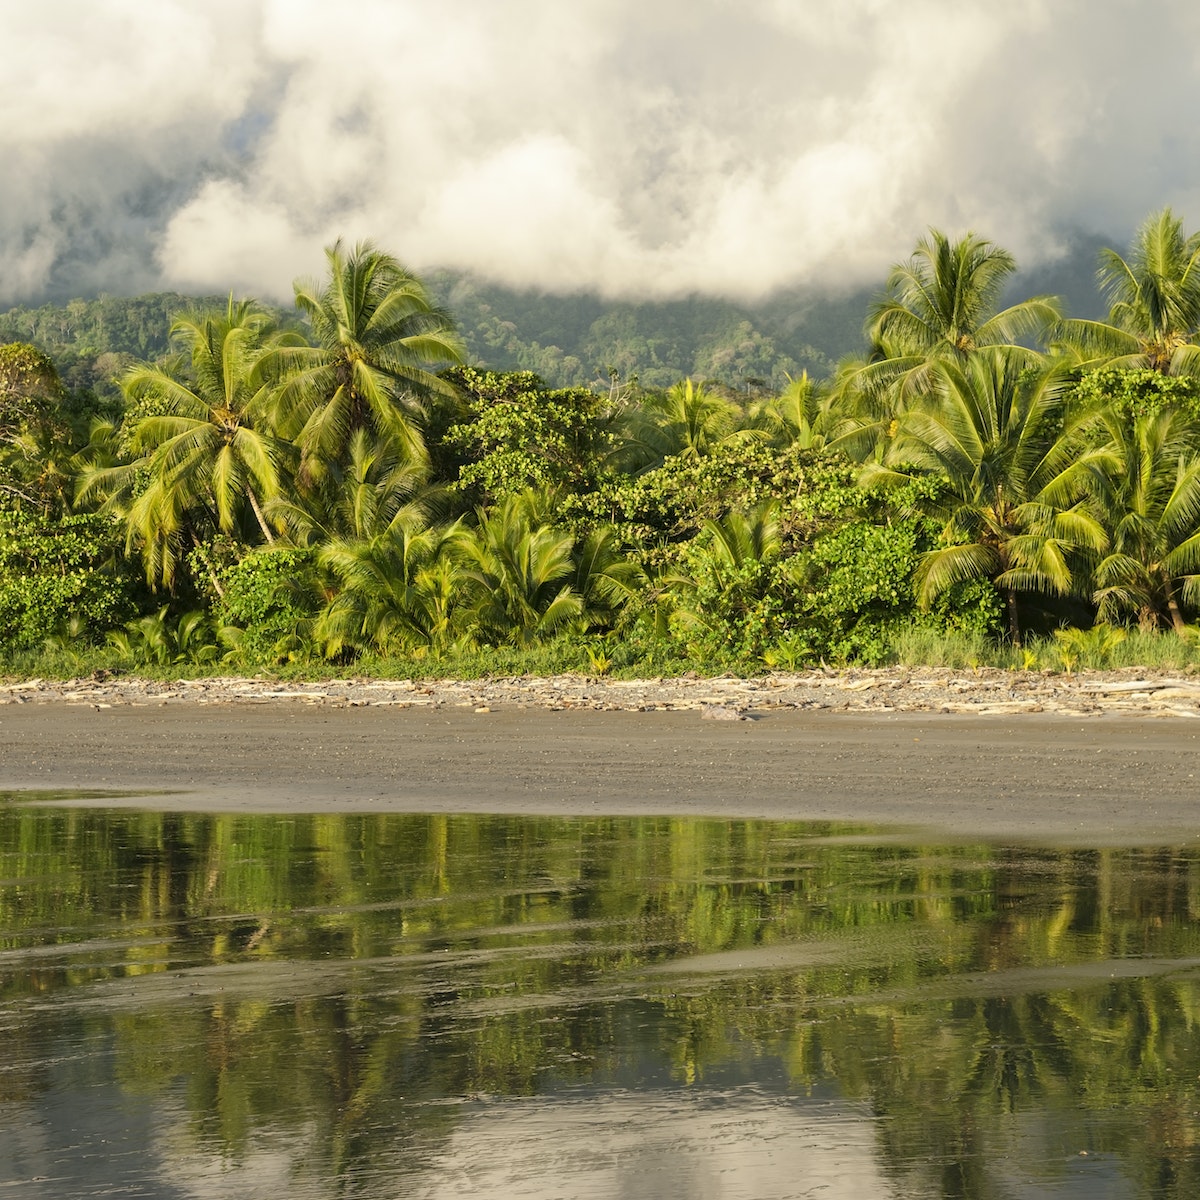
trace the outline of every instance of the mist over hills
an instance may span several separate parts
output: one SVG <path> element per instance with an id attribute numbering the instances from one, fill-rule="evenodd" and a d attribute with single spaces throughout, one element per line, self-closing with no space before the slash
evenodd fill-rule
<path id="1" fill-rule="evenodd" d="M 465 341 L 470 362 L 497 370 L 533 370 L 553 386 L 607 386 L 612 377 L 659 389 L 686 377 L 710 381 L 749 395 L 780 389 L 804 370 L 816 378 L 828 377 L 841 357 L 865 349 L 863 326 L 870 303 L 884 283 L 841 293 L 801 288 L 785 290 L 756 305 L 705 296 L 655 302 L 611 301 L 587 292 L 560 295 L 507 288 L 461 273 L 437 270 L 424 276 L 433 294 L 453 313 Z M 162 292 L 130 297 L 108 295 L 13 308 L 0 314 L 0 341 L 30 341 L 52 356 L 68 386 L 109 392 L 112 378 L 132 359 L 154 359 L 168 353 L 171 314 L 189 306 L 224 303 L 224 297 Z M 1095 266 L 1104 239 L 1079 236 L 1057 262 L 1015 275 L 1005 301 L 1041 294 L 1060 295 L 1070 316 L 1101 317 L 1105 307 L 1095 287 Z M 281 319 L 296 320 L 294 312 L 280 309 Z"/>

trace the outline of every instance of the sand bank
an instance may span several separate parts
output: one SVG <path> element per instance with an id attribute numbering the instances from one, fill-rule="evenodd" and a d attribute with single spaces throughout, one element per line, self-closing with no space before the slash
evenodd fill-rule
<path id="1" fill-rule="evenodd" d="M 1200 838 L 1200 722 L 1161 714 L 1188 705 L 1185 698 L 1132 714 L 1124 707 L 1130 695 L 1149 696 L 1163 687 L 1112 692 L 1122 699 L 1088 717 L 1063 704 L 1040 711 L 897 711 L 893 704 L 863 711 L 779 702 L 779 689 L 748 694 L 744 681 L 731 681 L 724 692 L 708 679 L 687 690 L 689 707 L 595 708 L 548 699 L 545 691 L 511 702 L 479 685 L 458 685 L 466 699 L 421 703 L 353 704 L 350 700 L 261 695 L 286 689 L 264 683 L 252 697 L 204 697 L 196 685 L 153 685 L 178 694 L 165 700 L 149 689 L 130 699 L 69 698 L 70 690 L 0 706 L 0 789 L 136 789 L 148 794 L 109 802 L 207 811 L 306 812 L 417 811 L 581 815 L 656 814 L 846 820 L 965 836 L 1091 845 L 1142 844 Z M 876 680 L 867 690 L 891 699 L 896 690 Z"/>

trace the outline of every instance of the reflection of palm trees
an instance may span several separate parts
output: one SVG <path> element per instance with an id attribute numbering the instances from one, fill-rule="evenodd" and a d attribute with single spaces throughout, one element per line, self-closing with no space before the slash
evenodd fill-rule
<path id="1" fill-rule="evenodd" d="M 30 1038 L 52 1050 L 54 1037 L 77 1037 L 75 1005 L 49 1002 L 83 980 L 112 987 L 109 1008 L 87 1009 L 90 1031 L 109 1018 L 120 1081 L 151 1097 L 179 1097 L 194 1118 L 180 1142 L 246 1153 L 266 1134 L 278 1146 L 305 1132 L 309 1169 L 343 1178 L 398 1170 L 424 1151 L 436 1153 L 464 1110 L 442 1101 L 476 1093 L 537 1094 L 559 1083 L 601 1086 L 627 1069 L 633 1044 L 662 1080 L 690 1086 L 769 1073 L 782 1090 L 834 1092 L 869 1109 L 892 1175 L 914 1195 L 982 1197 L 1012 1195 L 1011 1163 L 1032 1151 L 1029 1128 L 1064 1130 L 1071 1149 L 1099 1149 L 1146 1194 L 1183 1198 L 1196 1183 L 1200 1083 L 1199 1000 L 1189 971 L 1111 981 L 1107 956 L 1196 958 L 1200 934 L 1191 918 L 1200 872 L 1193 853 L 1011 853 L 815 842 L 806 827 L 732 821 L 374 817 L 219 818 L 0 809 L 0 861 L 29 887 L 0 890 L 0 923 L 19 944 L 43 943 L 58 922 L 79 929 L 80 948 L 55 947 L 37 981 L 47 992 L 30 1011 Z M 198 1000 L 172 989 L 171 972 L 218 961 L 236 969 L 175 984 L 207 988 Z M 1057 963 L 1096 968 L 1095 979 L 1071 989 L 1046 989 Z M 793 965 L 750 971 L 733 965 L 759 950 L 796 951 Z M 689 956 L 718 957 L 727 965 L 711 973 L 679 971 Z M 127 957 L 93 953 L 99 937 Z M 7 978 L 19 1002 L 29 980 Z"/>

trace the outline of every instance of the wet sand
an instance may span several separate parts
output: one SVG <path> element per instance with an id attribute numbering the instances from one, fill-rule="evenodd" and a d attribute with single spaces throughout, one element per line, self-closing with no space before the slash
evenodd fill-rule
<path id="1" fill-rule="evenodd" d="M 467 708 L 347 708 L 263 701 L 151 707 L 31 703 L 0 708 L 0 790 L 136 790 L 146 794 L 99 801 L 76 796 L 59 802 L 241 812 L 493 812 L 570 815 L 674 815 L 834 820 L 940 832 L 954 836 L 1095 846 L 1177 842 L 1200 837 L 1200 722 L 1150 716 L 1033 714 L 857 713 L 787 709 L 761 712 L 752 720 L 703 720 L 696 711 L 559 711 L 508 709 L 479 713 Z"/>

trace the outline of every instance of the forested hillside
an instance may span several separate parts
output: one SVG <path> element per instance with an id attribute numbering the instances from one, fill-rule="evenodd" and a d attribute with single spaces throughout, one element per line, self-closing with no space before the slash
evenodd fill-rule
<path id="1" fill-rule="evenodd" d="M 192 305 L 224 303 L 220 298 L 186 296 L 169 291 L 128 298 L 103 296 L 89 300 L 75 299 L 64 305 L 45 304 L 39 307 L 15 307 L 0 315 L 0 343 L 24 342 L 34 345 L 53 358 L 60 377 L 69 388 L 90 389 L 109 394 L 116 392 L 112 381 L 134 360 L 154 360 L 169 352 L 169 329 L 176 313 Z"/>
<path id="2" fill-rule="evenodd" d="M 432 273 L 425 281 L 433 298 L 453 313 L 470 364 L 498 371 L 531 370 L 553 387 L 608 386 L 612 377 L 662 389 L 686 377 L 757 397 L 780 389 L 803 372 L 820 379 L 831 374 L 840 358 L 865 349 L 863 325 L 873 290 L 860 288 L 834 293 L 793 289 L 754 305 L 701 297 L 654 303 L 604 300 L 591 294 L 556 295 L 512 290 L 445 271 Z M 172 315 L 188 306 L 222 304 L 225 298 L 185 296 L 168 291 L 129 298 L 110 296 L 32 307 L 16 307 L 0 314 L 0 342 L 29 342 L 51 355 L 65 384 L 115 396 L 113 381 L 133 359 L 155 359 L 168 352 Z M 1084 240 L 1057 264 L 1010 279 L 1009 294 L 1053 294 L 1063 297 L 1065 310 L 1075 316 L 1094 317 L 1102 314 L 1093 276 L 1097 242 Z M 292 309 L 266 305 L 280 323 L 299 319 Z"/>
<path id="3" fill-rule="evenodd" d="M 795 294 L 754 309 L 702 298 L 654 304 L 606 302 L 588 295 L 562 296 L 515 292 L 440 272 L 427 281 L 432 296 L 454 313 L 469 362 L 492 370 L 532 370 L 553 386 L 608 385 L 612 375 L 661 388 L 689 376 L 757 395 L 781 387 L 804 370 L 819 377 L 829 374 L 838 357 L 861 346 L 864 296 L 819 303 Z M 128 298 L 104 297 L 36 308 L 18 307 L 0 315 L 0 341 L 32 343 L 53 357 L 68 387 L 90 387 L 104 394 L 131 359 L 153 359 L 167 353 L 171 315 L 186 307 L 224 302 L 212 297 L 186 297 L 172 292 Z M 271 308 L 278 321 L 289 316 L 283 309 Z"/>
<path id="4" fill-rule="evenodd" d="M 804 371 L 819 377 L 827 376 L 840 356 L 862 347 L 863 294 L 819 301 L 795 292 L 755 307 L 699 297 L 651 304 L 605 302 L 591 295 L 555 296 L 516 292 L 437 274 L 430 283 L 459 321 L 470 360 L 497 370 L 532 370 L 555 386 L 586 386 L 616 376 L 652 387 L 667 387 L 686 376 L 757 395 L 781 387 Z"/>

